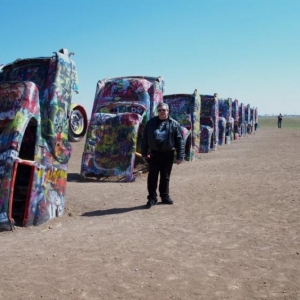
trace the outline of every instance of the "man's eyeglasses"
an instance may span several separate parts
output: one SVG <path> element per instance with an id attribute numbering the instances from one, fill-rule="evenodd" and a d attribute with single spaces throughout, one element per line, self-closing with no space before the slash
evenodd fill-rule
<path id="1" fill-rule="evenodd" d="M 167 111 L 167 109 L 159 109 L 158 112 L 163 112 Z"/>

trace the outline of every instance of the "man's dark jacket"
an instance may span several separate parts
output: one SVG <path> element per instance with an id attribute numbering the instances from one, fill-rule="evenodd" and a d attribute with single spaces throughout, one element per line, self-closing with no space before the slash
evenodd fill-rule
<path id="1" fill-rule="evenodd" d="M 145 157 L 147 156 L 149 151 L 160 151 L 162 152 L 176 150 L 176 155 L 177 153 L 176 159 L 180 160 L 184 160 L 185 150 L 184 139 L 182 133 L 179 123 L 175 120 L 170 117 L 167 120 L 167 124 L 166 129 L 167 133 L 167 137 L 164 141 L 161 149 L 158 148 L 155 139 L 154 132 L 157 128 L 158 122 L 158 116 L 152 118 L 148 121 L 146 125 L 143 133 L 142 144 L 142 156 Z"/>

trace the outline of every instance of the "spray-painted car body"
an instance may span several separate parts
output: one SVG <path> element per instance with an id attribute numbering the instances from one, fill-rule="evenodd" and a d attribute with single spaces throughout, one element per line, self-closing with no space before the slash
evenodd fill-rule
<path id="1" fill-rule="evenodd" d="M 164 83 L 162 77 L 130 76 L 102 80 L 98 81 L 96 91 L 92 112 L 86 136 L 86 141 L 82 157 L 81 172 L 81 177 L 83 181 L 87 177 L 98 177 L 96 178 L 116 176 L 123 181 L 133 181 L 135 177 L 133 173 L 136 155 L 139 155 L 141 150 L 141 139 L 144 127 L 147 121 L 156 114 L 156 108 L 158 104 L 163 101 Z"/>
<path id="2" fill-rule="evenodd" d="M 219 129 L 218 144 L 219 146 L 223 146 L 225 144 L 226 130 L 226 119 L 223 117 L 219 117 Z"/>
<path id="3" fill-rule="evenodd" d="M 200 144 L 200 153 L 207 153 L 211 150 L 211 146 L 213 131 L 213 125 L 211 126 L 205 125 L 201 125 L 201 129 Z M 212 120 L 211 123 L 212 124 L 213 124 Z"/>
<path id="4" fill-rule="evenodd" d="M 71 105 L 71 90 L 78 91 L 78 84 L 76 67 L 74 61 L 70 59 L 69 54 L 65 48 L 50 57 L 20 59 L 11 64 L 5 65 L 0 73 L 0 228 L 11 228 L 14 224 L 23 226 L 38 225 L 43 223 L 54 217 L 61 216 L 64 211 L 67 176 L 67 166 L 71 153 L 71 146 L 68 140 L 69 116 Z"/>
<path id="5" fill-rule="evenodd" d="M 246 127 L 245 110 L 246 106 L 242 103 L 240 103 L 239 108 L 239 133 L 240 137 L 245 136 L 246 136 Z"/>
<path id="6" fill-rule="evenodd" d="M 251 134 L 252 130 L 253 123 L 252 122 L 251 113 L 251 109 L 250 104 L 246 104 L 248 105 L 245 108 L 245 114 L 246 128 L 246 132 L 247 134 Z"/>
<path id="7" fill-rule="evenodd" d="M 219 103 L 218 96 L 216 93 L 213 95 L 200 95 L 201 99 L 201 105 L 200 124 L 202 125 L 209 126 L 213 129 L 210 141 L 211 141 L 210 149 L 215 150 L 217 149 L 219 134 Z M 200 147 L 203 149 L 207 149 L 207 146 L 202 145 L 204 146 Z"/>
<path id="8" fill-rule="evenodd" d="M 253 117 L 254 131 L 256 131 L 258 126 L 258 108 L 256 107 L 257 108 L 253 108 Z"/>
<path id="9" fill-rule="evenodd" d="M 235 140 L 239 139 L 240 135 L 239 134 L 239 108 L 238 99 L 235 99 L 232 103 L 232 116 L 234 123 L 234 130 L 233 128 L 234 134 L 234 138 Z"/>
<path id="10" fill-rule="evenodd" d="M 197 156 L 200 151 L 200 119 L 201 101 L 200 96 L 196 89 L 193 94 L 179 94 L 165 95 L 163 98 L 165 104 L 166 102 L 169 106 L 169 112 L 172 117 L 173 118 L 178 121 L 181 127 L 185 141 L 185 159 L 189 161 L 193 161 Z"/>
<path id="11" fill-rule="evenodd" d="M 221 140 L 223 145 L 223 139 L 224 139 L 225 143 L 228 145 L 233 138 L 234 120 L 232 117 L 232 101 L 231 97 L 226 99 L 219 99 L 219 118 L 225 118 L 225 133 L 222 132 L 224 131 L 221 131 L 221 126 L 219 129 L 220 133 L 219 134 L 219 145 L 221 145 L 220 142 L 220 138 L 221 134 L 222 136 Z"/>
<path id="12" fill-rule="evenodd" d="M 250 108 L 250 122 L 249 133 L 251 133 L 255 131 L 257 129 L 258 121 L 257 108 L 253 107 L 254 108 Z"/>

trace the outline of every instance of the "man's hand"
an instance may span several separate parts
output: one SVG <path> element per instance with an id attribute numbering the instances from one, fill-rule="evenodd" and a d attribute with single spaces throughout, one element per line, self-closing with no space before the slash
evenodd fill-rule
<path id="1" fill-rule="evenodd" d="M 182 160 L 178 160 L 177 158 L 176 163 L 178 165 L 180 164 L 184 161 Z"/>

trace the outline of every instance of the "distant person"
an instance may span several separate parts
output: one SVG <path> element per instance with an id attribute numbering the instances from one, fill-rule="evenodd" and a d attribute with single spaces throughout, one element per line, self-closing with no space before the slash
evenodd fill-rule
<path id="1" fill-rule="evenodd" d="M 282 117 L 281 113 L 280 113 L 277 118 L 278 118 L 278 128 L 281 128 L 282 121 L 283 117 Z"/>
<path id="2" fill-rule="evenodd" d="M 169 184 L 171 172 L 174 161 L 174 155 L 176 149 L 176 163 L 179 164 L 183 162 L 185 153 L 184 140 L 181 129 L 180 124 L 169 116 L 169 106 L 165 103 L 159 103 L 157 107 L 158 116 L 151 118 L 146 124 L 143 135 L 141 152 L 144 159 L 149 165 L 149 171 L 147 180 L 148 198 L 147 196 L 148 201 L 146 205 L 149 208 L 157 203 L 157 193 L 158 177 L 160 174 L 159 189 L 159 195 L 163 204 L 174 204 L 169 194 Z"/>

